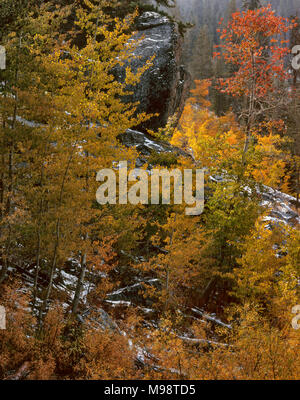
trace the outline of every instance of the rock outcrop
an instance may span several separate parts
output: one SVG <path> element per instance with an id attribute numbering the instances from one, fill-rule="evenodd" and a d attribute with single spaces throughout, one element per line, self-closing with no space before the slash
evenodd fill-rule
<path id="1" fill-rule="evenodd" d="M 260 193 L 262 200 L 261 205 L 268 207 L 270 211 L 269 216 L 265 217 L 265 221 L 269 221 L 269 226 L 278 225 L 276 224 L 281 223 L 295 227 L 299 228 L 300 222 L 300 217 L 299 212 L 297 209 L 297 201 L 295 197 L 291 196 L 267 186 L 263 186 L 263 189 Z"/>
<path id="2" fill-rule="evenodd" d="M 136 167 L 138 168 L 140 167 L 150 160 L 151 162 L 151 155 L 155 154 L 157 155 L 161 154 L 165 154 L 168 158 L 171 163 L 173 158 L 175 162 L 177 158 L 181 156 L 189 158 L 192 158 L 191 155 L 185 152 L 181 149 L 173 146 L 166 142 L 160 141 L 155 139 L 148 134 L 143 133 L 135 130 L 128 129 L 125 133 L 121 134 L 118 138 L 121 143 L 128 148 L 133 147 L 138 151 L 140 155 L 137 160 Z"/>
<path id="3" fill-rule="evenodd" d="M 177 118 L 179 118 L 183 110 L 185 101 L 188 95 L 191 81 L 189 74 L 180 63 L 181 52 L 183 41 L 178 31 L 176 24 L 172 22 L 166 17 L 154 12 L 146 12 L 136 19 L 136 28 L 137 32 L 133 37 L 140 42 L 134 52 L 136 58 L 130 61 L 131 68 L 135 71 L 145 65 L 146 61 L 150 59 L 154 56 L 153 64 L 143 75 L 138 85 L 133 88 L 133 95 L 125 97 L 125 101 L 130 102 L 139 102 L 138 112 L 145 112 L 151 114 L 159 114 L 159 116 L 155 117 L 135 128 L 146 133 L 147 129 L 155 130 L 165 126 L 169 117 L 177 113 Z M 119 67 L 115 69 L 114 74 L 118 80 L 123 80 L 125 76 L 125 67 Z"/>

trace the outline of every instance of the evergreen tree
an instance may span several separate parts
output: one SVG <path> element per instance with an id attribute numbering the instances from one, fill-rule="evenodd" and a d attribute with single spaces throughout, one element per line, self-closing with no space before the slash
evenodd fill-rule
<path id="1" fill-rule="evenodd" d="M 237 11 L 237 7 L 236 0 L 230 0 L 227 11 L 227 22 L 231 17 L 231 15 Z"/>
<path id="2" fill-rule="evenodd" d="M 191 71 L 193 76 L 197 79 L 206 79 L 212 77 L 213 71 L 212 57 L 213 55 L 212 46 L 212 42 L 209 33 L 208 27 L 205 24 L 200 30 L 193 50 L 193 54 L 191 64 Z"/>
<path id="3" fill-rule="evenodd" d="M 262 6 L 260 0 L 244 0 L 243 5 L 244 8 L 248 10 L 254 10 Z"/>

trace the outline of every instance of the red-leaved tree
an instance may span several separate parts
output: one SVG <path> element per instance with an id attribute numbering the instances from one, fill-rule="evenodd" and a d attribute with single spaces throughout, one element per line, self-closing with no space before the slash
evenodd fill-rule
<path id="1" fill-rule="evenodd" d="M 230 77 L 219 80 L 219 89 L 223 92 L 235 97 L 241 98 L 239 116 L 245 125 L 246 136 L 243 157 L 244 162 L 251 140 L 253 131 L 257 128 L 257 123 L 271 114 L 275 114 L 279 107 L 287 104 L 288 98 L 288 85 L 289 73 L 284 64 L 285 58 L 290 51 L 285 36 L 294 25 L 295 21 L 291 21 L 275 14 L 270 5 L 252 10 L 233 13 L 226 27 L 218 30 L 221 34 L 221 40 L 220 51 L 215 53 L 215 57 L 223 57 L 226 63 L 231 65 L 232 73 Z"/>

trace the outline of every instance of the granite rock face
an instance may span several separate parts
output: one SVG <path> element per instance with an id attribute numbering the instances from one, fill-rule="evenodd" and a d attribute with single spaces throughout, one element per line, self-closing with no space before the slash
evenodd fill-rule
<path id="1" fill-rule="evenodd" d="M 124 99 L 127 102 L 139 102 L 138 112 L 145 112 L 151 114 L 159 114 L 159 116 L 141 124 L 135 129 L 145 132 L 149 129 L 154 130 L 165 126 L 169 117 L 177 113 L 177 118 L 179 118 L 183 110 L 185 101 L 188 96 L 191 80 L 189 75 L 179 61 L 181 56 L 182 40 L 175 23 L 171 22 L 168 18 L 154 12 L 145 12 L 136 20 L 136 33 L 132 39 L 140 41 L 133 54 L 137 57 L 130 61 L 130 65 L 134 71 L 145 65 L 146 61 L 150 59 L 154 56 L 153 64 L 143 75 L 139 84 L 132 89 L 134 93 Z M 125 66 L 115 68 L 114 73 L 117 79 L 122 81 L 125 76 Z"/>

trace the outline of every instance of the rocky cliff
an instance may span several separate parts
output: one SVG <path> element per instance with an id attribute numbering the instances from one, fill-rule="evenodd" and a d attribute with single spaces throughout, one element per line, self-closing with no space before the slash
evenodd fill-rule
<path id="1" fill-rule="evenodd" d="M 171 22 L 168 18 L 155 12 L 144 12 L 136 21 L 136 32 L 133 38 L 139 41 L 138 45 L 135 51 L 136 58 L 129 63 L 134 71 L 143 66 L 146 62 L 154 56 L 153 65 L 144 73 L 140 82 L 133 90 L 133 95 L 126 97 L 124 101 L 131 102 L 139 102 L 138 112 L 144 112 L 152 114 L 159 114 L 159 116 L 155 117 L 136 128 L 144 133 L 148 129 L 155 130 L 166 125 L 168 118 L 176 113 L 178 119 L 183 111 L 185 101 L 188 95 L 191 80 L 183 65 L 180 65 L 180 60 L 183 42 L 175 23 Z M 114 74 L 118 80 L 124 79 L 126 66 L 115 69 Z"/>

